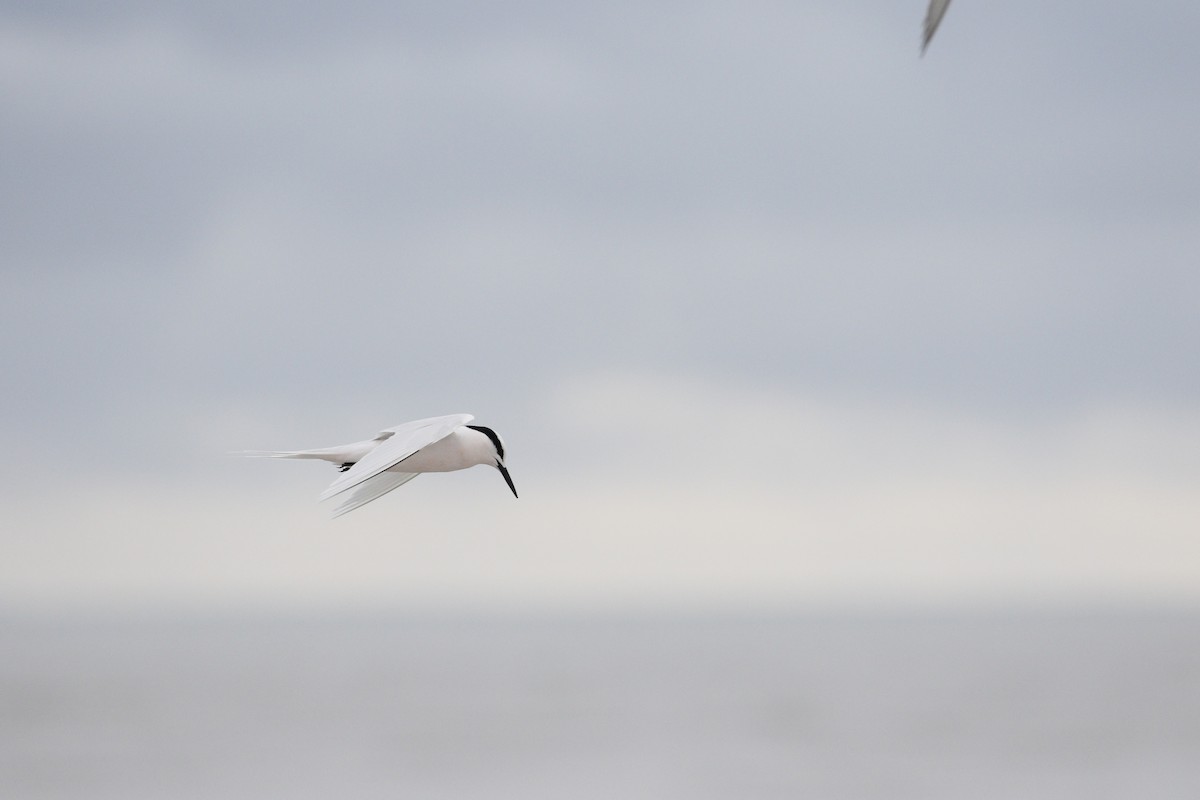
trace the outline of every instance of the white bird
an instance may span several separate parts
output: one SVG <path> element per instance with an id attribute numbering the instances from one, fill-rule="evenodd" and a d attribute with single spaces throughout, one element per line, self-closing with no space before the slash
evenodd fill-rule
<path id="1" fill-rule="evenodd" d="M 318 459 L 333 462 L 342 474 L 319 496 L 321 501 L 348 493 L 332 515 L 337 517 L 380 497 L 423 473 L 456 471 L 478 465 L 497 467 L 516 498 L 517 492 L 504 462 L 504 446 L 498 434 L 488 427 L 467 424 L 475 418 L 469 414 L 455 414 L 414 421 L 383 430 L 373 439 L 334 447 L 295 451 L 244 451 L 242 455 L 256 457 Z"/>
<path id="2" fill-rule="evenodd" d="M 931 0 L 924 23 L 924 32 L 921 52 L 924 53 L 939 25 L 951 1 L 952 0 Z"/>

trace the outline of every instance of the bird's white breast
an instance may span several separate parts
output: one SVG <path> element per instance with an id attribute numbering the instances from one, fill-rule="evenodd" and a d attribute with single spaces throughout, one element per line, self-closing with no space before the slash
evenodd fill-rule
<path id="1" fill-rule="evenodd" d="M 405 472 L 442 472 L 459 470 L 482 464 L 491 465 L 495 463 L 494 449 L 489 439 L 482 433 L 464 427 L 456 430 L 444 438 L 427 446 L 391 468 L 392 471 Z"/>

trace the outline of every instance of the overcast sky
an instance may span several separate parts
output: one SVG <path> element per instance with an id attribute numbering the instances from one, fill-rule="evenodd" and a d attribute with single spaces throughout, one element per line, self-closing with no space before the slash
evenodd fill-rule
<path id="1" fill-rule="evenodd" d="M 222 2 L 0 2 L 0 364 L 4 376 L 0 609 L 89 605 L 341 605 L 579 607 L 801 607 L 829 603 L 1200 602 L 1200 7 L 1190 0 L 1144 5 L 1110 1 L 954 3 L 924 59 L 917 56 L 925 2 L 354 2 L 282 12 L 276 3 Z M 467 411 L 505 436 L 519 501 L 492 470 L 425 477 L 335 523 L 314 498 L 335 475 L 325 464 L 233 460 L 228 450 L 330 446 L 418 417 Z"/>

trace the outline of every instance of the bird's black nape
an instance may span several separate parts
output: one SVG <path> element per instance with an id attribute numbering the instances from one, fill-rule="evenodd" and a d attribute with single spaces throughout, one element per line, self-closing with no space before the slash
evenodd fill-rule
<path id="1" fill-rule="evenodd" d="M 504 459 L 504 448 L 497 434 L 490 428 L 484 426 L 466 425 L 465 427 L 482 433 L 488 437 L 494 446 L 501 461 Z"/>
<path id="2" fill-rule="evenodd" d="M 508 486 L 513 493 L 514 497 L 518 497 L 517 491 L 510 475 L 504 464 L 504 449 L 499 437 L 492 429 L 484 426 L 466 425 L 465 427 L 481 433 L 488 437 L 496 451 L 497 455 L 496 466 L 501 473 Z"/>

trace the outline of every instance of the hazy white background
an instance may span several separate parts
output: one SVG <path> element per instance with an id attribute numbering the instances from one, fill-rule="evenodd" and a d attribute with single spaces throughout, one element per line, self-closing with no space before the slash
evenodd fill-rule
<path id="1" fill-rule="evenodd" d="M 955 3 L 924 60 L 916 57 L 924 2 L 455 3 L 438 1 L 293 7 L 251 2 L 0 2 L 0 372 L 3 376 L 0 605 L 9 610 L 117 606 L 798 607 L 833 604 L 1200 602 L 1200 10 L 1191 0 L 1144 5 L 1111 1 Z M 233 460 L 227 450 L 329 446 L 417 417 L 469 410 L 506 437 L 519 502 L 492 470 L 426 477 L 335 523 L 314 499 L 334 474 L 326 465 Z"/>

